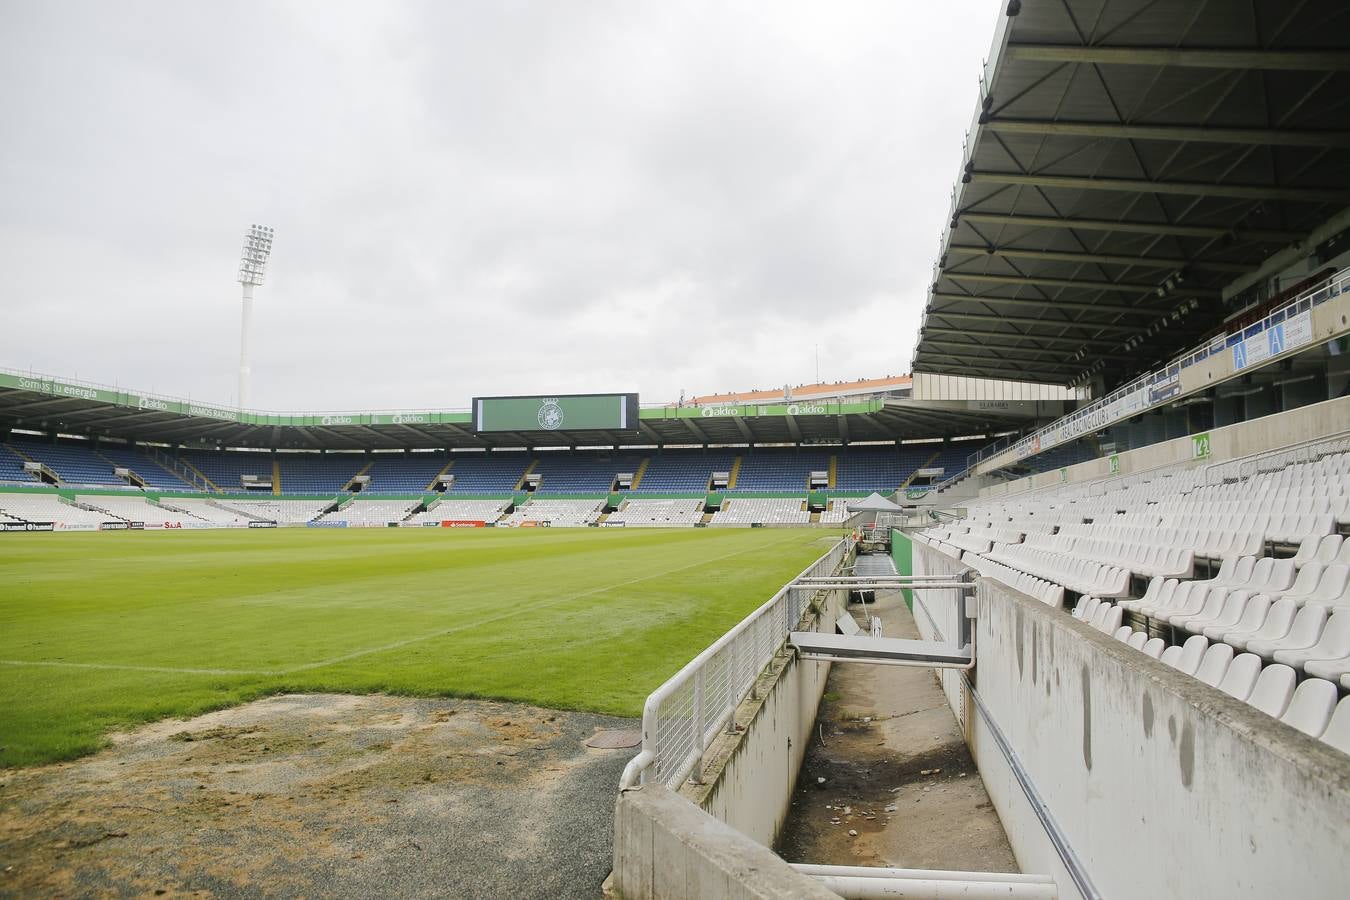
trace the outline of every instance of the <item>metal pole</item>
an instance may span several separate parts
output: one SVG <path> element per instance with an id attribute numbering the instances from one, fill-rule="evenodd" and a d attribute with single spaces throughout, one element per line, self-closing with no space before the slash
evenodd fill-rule
<path id="1" fill-rule="evenodd" d="M 1055 884 L 979 881 L 958 881 L 923 879 L 903 879 L 839 876 L 814 876 L 820 885 L 848 900 L 872 900 L 876 898 L 904 898 L 910 900 L 988 900 L 1055 900 L 1059 896 Z"/>
<path id="2" fill-rule="evenodd" d="M 253 284 L 245 282 L 242 286 L 242 307 L 240 353 L 238 380 L 238 405 L 241 410 L 247 408 L 249 403 L 250 371 L 248 348 L 251 325 L 253 302 Z"/>
<path id="3" fill-rule="evenodd" d="M 796 863 L 791 863 L 792 868 L 803 874 L 885 878 L 916 878 L 938 881 L 975 881 L 1042 884 L 1054 884 L 1053 879 L 1049 875 L 1014 873 L 966 871 L 962 870 L 933 870 L 900 868 Z"/>

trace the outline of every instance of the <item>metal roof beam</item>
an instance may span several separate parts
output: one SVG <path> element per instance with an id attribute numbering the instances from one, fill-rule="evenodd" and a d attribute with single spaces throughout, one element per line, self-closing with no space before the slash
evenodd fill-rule
<path id="1" fill-rule="evenodd" d="M 1051 251 L 1015 248 L 1003 246 L 952 245 L 946 252 L 967 256 L 992 256 L 1011 259 L 1025 259 L 1074 263 L 1089 263 L 1150 268 L 1173 269 L 1189 268 L 1243 274 L 1251 270 L 1251 266 L 1245 264 L 1176 259 L 1155 258 L 1135 256 L 1064 251 Z"/>
<path id="2" fill-rule="evenodd" d="M 1257 200 L 1276 200 L 1321 203 L 1350 199 L 1350 193 L 1343 188 L 1319 187 L 1290 187 L 1232 184 L 1214 184 L 1199 182 L 1163 182 L 1142 178 L 1104 178 L 1077 176 L 1015 173 L 974 170 L 967 173 L 965 180 L 975 183 L 1002 184 L 1083 190 L 1098 190 L 1133 193 L 1147 193 Z"/>
<path id="3" fill-rule="evenodd" d="M 1072 337 L 1022 334 L 968 327 L 958 327 L 926 324 L 922 327 L 924 332 L 967 335 L 989 335 L 1005 338 L 1021 338 L 1046 343 L 1068 344 L 1074 347 L 1093 346 L 1116 348 L 1120 346 L 1120 341 L 1114 340 Z M 1005 320 L 1002 316 L 989 315 L 981 318 L 996 322 Z M 942 312 L 932 312 L 933 315 L 941 316 Z"/>
<path id="4" fill-rule="evenodd" d="M 1029 355 L 1060 354 L 1064 351 L 1053 348 L 1039 348 L 1018 344 L 1008 344 L 992 342 L 981 339 L 978 343 L 962 342 L 936 337 L 925 337 L 924 345 L 934 347 L 948 347 L 959 350 L 990 350 L 1000 354 L 1024 354 Z M 1139 358 L 1133 355 L 1094 351 L 1091 356 L 1098 358 L 1136 360 Z M 921 346 L 918 352 L 923 353 L 925 347 Z M 934 352 L 947 352 L 943 350 Z"/>
<path id="5" fill-rule="evenodd" d="M 1104 324 L 1079 322 L 1064 320 L 982 313 L 968 313 L 934 309 L 930 308 L 927 314 L 950 319 L 962 319 L 972 321 L 986 321 L 1035 326 L 1037 327 L 1072 328 L 1083 330 L 1109 330 L 1130 333 L 1139 333 L 1147 330 L 1148 325 L 1129 325 L 1117 323 Z"/>
<path id="6" fill-rule="evenodd" d="M 953 279 L 999 285 L 1037 286 L 1056 288 L 1077 288 L 1137 294 L 1151 293 L 1156 289 L 1156 285 L 1137 283 L 1121 283 L 1061 278 L 1047 278 L 1006 275 L 995 275 L 979 273 L 966 273 L 944 269 L 941 276 Z M 1051 299 L 1044 299 L 1043 304 L 1052 305 Z"/>
<path id="7" fill-rule="evenodd" d="M 1350 71 L 1350 52 L 1343 50 L 1270 50 L 1255 48 L 1189 48 L 1134 46 L 1092 46 L 1022 43 L 1009 43 L 1005 58 L 1012 61 L 1056 63 L 1081 63 L 1101 65 L 1164 66 L 1216 69 L 1238 69 L 1327 72 L 1332 71 Z"/>
<path id="8" fill-rule="evenodd" d="M 937 374 L 953 374 L 980 377 L 992 377 L 997 379 L 1027 381 L 1060 385 L 1067 383 L 1069 374 L 1064 371 L 1052 371 L 1033 369 L 1014 364 L 1007 368 L 999 367 L 977 366 L 961 364 L 915 363 L 915 371 L 927 371 Z"/>
<path id="9" fill-rule="evenodd" d="M 1055 373 L 1057 377 L 1067 378 L 1080 372 L 1086 366 L 1054 363 L 1043 366 L 1031 364 L 1024 360 L 995 358 L 987 355 L 964 355 L 942 354 L 941 359 L 933 362 L 934 365 L 943 365 L 964 366 L 971 362 L 991 367 L 1001 367 L 1006 366 L 1016 371 L 1034 371 L 1044 373 Z M 921 359 L 915 359 L 915 367 L 929 364 Z"/>
<path id="10" fill-rule="evenodd" d="M 973 223 L 1035 228 L 1046 228 L 1100 231 L 1213 239 L 1232 234 L 1236 239 L 1273 243 L 1288 243 L 1301 240 L 1306 232 L 1263 229 L 1248 230 L 1211 226 L 1192 226 L 1145 222 L 1122 222 L 1106 220 L 1037 216 L 969 211 L 958 211 L 954 217 Z"/>
<path id="11" fill-rule="evenodd" d="M 1193 126 L 1050 121 L 1037 119 L 1008 119 L 994 118 L 982 123 L 982 127 L 995 133 L 1016 134 L 1070 136 L 1099 139 L 1146 140 L 1310 147 L 1350 147 L 1350 131 L 1325 130 L 1321 131 Z"/>
<path id="12" fill-rule="evenodd" d="M 702 444 L 709 444 L 709 439 L 706 433 L 699 428 L 691 418 L 680 418 L 679 420 L 692 435 Z"/>
<path id="13" fill-rule="evenodd" d="M 1161 315 L 1165 311 L 1127 305 L 1104 303 L 1099 304 L 1085 301 L 1054 301 L 1037 298 L 1008 298 L 946 293 L 932 293 L 932 300 L 947 302 L 977 302 L 997 306 L 1031 307 L 1044 309 L 1050 306 L 1067 309 L 1075 309 L 1108 313 Z"/>

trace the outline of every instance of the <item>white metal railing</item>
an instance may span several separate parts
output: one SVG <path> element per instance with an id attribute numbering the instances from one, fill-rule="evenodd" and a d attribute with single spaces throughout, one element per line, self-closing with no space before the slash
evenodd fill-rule
<path id="1" fill-rule="evenodd" d="M 1350 290 L 1350 266 L 1339 271 L 1322 284 L 1305 292 L 1294 300 L 1244 328 L 1214 338 L 1205 344 L 1179 355 L 1168 363 L 1101 398 L 1016 441 L 1009 438 L 995 442 L 973 453 L 967 460 L 967 471 L 993 456 L 1010 451 L 1029 456 L 1103 427 L 1115 419 L 1106 413 L 1109 406 L 1138 394 L 1138 401 L 1121 410 L 1122 415 L 1133 415 L 1171 399 L 1180 387 L 1180 372 L 1248 338 L 1256 336 L 1294 316 Z M 1158 388 L 1159 397 L 1155 402 L 1146 392 Z"/>
<path id="2" fill-rule="evenodd" d="M 1210 465 L 1205 474 L 1205 485 L 1215 485 L 1234 480 L 1244 481 L 1264 472 L 1274 472 L 1296 463 L 1314 461 L 1328 455 L 1350 451 L 1350 434 L 1342 432 L 1332 436 L 1314 439 L 1295 446 L 1266 451 Z"/>
<path id="3" fill-rule="evenodd" d="M 621 787 L 630 787 L 640 782 L 655 781 L 675 790 L 698 765 L 708 745 L 731 718 L 740 702 L 749 695 L 759 675 L 783 646 L 812 599 L 813 592 L 786 586 L 688 663 L 647 698 L 643 711 L 642 749 L 624 771 Z M 844 537 L 796 578 L 836 574 L 855 544 Z"/>

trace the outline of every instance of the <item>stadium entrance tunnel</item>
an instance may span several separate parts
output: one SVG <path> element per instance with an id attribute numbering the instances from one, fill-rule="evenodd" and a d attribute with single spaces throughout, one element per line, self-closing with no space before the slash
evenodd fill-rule
<path id="1" fill-rule="evenodd" d="M 161 721 L 115 737 L 111 748 L 74 763 L 0 772 L 0 894 L 16 896 L 97 895 L 254 895 L 525 897 L 597 897 L 611 861 L 612 786 L 634 751 L 613 732 L 636 728 L 632 720 L 497 702 L 344 695 L 282 695 L 191 719 Z"/>

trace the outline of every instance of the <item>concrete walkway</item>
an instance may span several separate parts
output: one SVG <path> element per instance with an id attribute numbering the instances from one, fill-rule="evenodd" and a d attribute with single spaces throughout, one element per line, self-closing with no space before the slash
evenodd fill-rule
<path id="1" fill-rule="evenodd" d="M 789 862 L 983 871 L 1019 872 L 1008 842 L 932 669 L 860 664 L 834 664 L 798 783 L 792 810 L 777 849 Z M 881 617 L 886 637 L 919 638 L 914 622 L 899 591 L 882 592 L 867 611 Z M 866 626 L 860 606 L 851 608 L 860 625 Z"/>

